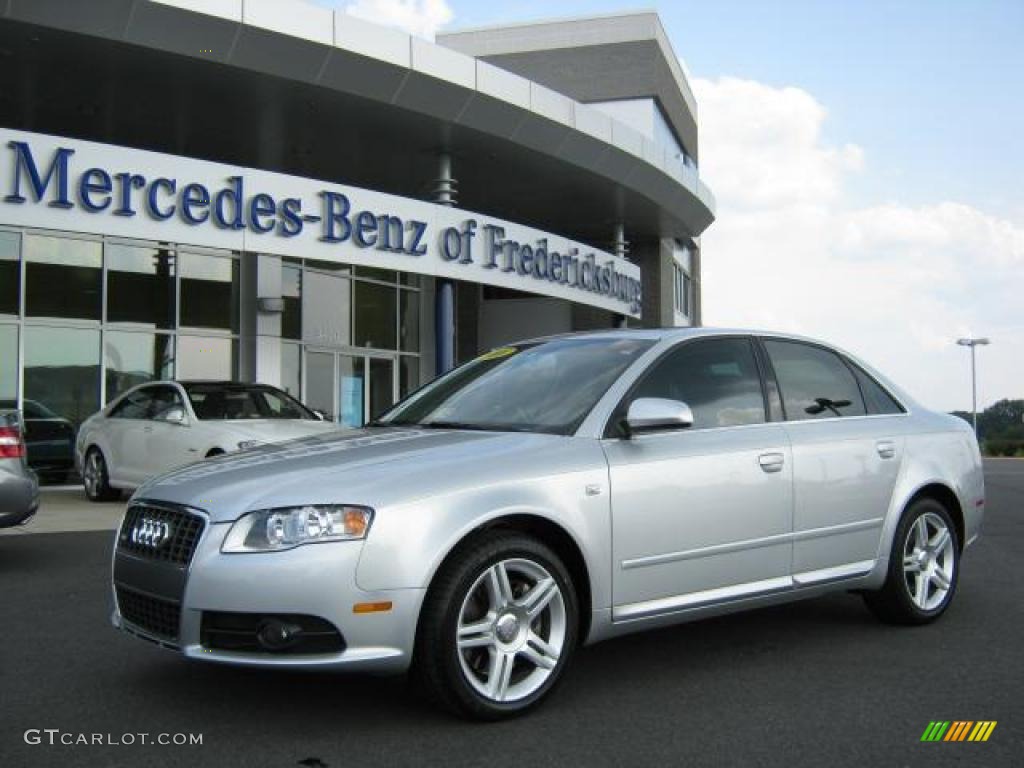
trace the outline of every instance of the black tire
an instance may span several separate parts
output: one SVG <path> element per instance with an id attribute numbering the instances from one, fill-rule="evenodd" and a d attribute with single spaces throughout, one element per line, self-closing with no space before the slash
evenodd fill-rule
<path id="1" fill-rule="evenodd" d="M 544 544 L 530 537 L 516 532 L 491 530 L 473 537 L 458 547 L 442 567 L 429 589 L 421 612 L 412 671 L 414 684 L 433 700 L 459 715 L 472 719 L 493 721 L 521 715 L 536 705 L 551 692 L 560 680 L 575 650 L 578 635 L 579 613 L 575 589 L 568 571 L 555 553 Z M 560 590 L 561 604 L 559 611 L 564 635 L 557 661 L 542 684 L 527 695 L 512 701 L 496 701 L 481 694 L 470 681 L 463 666 L 469 663 L 465 654 L 477 652 L 494 659 L 491 648 L 460 650 L 455 643 L 463 604 L 474 598 L 473 587 L 496 563 L 511 561 L 527 561 L 540 567 L 552 577 Z M 509 676 L 521 675 L 520 681 L 534 671 L 544 674 L 540 667 L 514 654 Z M 542 623 L 553 619 L 541 617 L 522 623 L 523 632 L 546 631 Z M 513 592 L 530 589 L 529 583 L 517 583 L 513 564 L 508 573 Z M 549 623 L 547 629 L 550 640 L 553 624 Z M 497 621 L 491 635 L 497 637 Z M 556 605 L 554 597 L 549 605 Z"/>
<path id="2" fill-rule="evenodd" d="M 887 623 L 901 625 L 922 625 L 935 621 L 947 610 L 955 595 L 958 584 L 961 546 L 955 524 L 949 512 L 943 504 L 933 498 L 923 498 L 912 503 L 904 512 L 896 529 L 890 554 L 886 580 L 880 590 L 866 592 L 862 595 L 868 607 L 876 617 Z M 904 558 L 907 551 L 914 543 L 910 538 L 919 520 L 929 515 L 935 516 L 943 521 L 951 542 L 951 548 L 939 561 L 944 564 L 947 558 L 951 558 L 952 572 L 948 588 L 941 599 L 923 607 L 915 601 L 913 590 L 919 588 L 910 586 L 910 578 L 916 578 L 916 574 L 908 575 L 904 569 Z M 924 587 L 926 600 L 937 587 L 926 580 Z M 933 594 L 929 599 L 933 600 L 938 596 Z"/>
<path id="3" fill-rule="evenodd" d="M 104 456 L 99 449 L 94 446 L 87 451 L 83 468 L 83 482 L 87 498 L 92 502 L 97 502 L 113 501 L 119 499 L 121 495 L 121 491 L 110 486 L 109 481 L 109 474 Z M 95 472 L 95 482 L 90 482 L 87 476 L 89 472 Z M 89 465 L 94 462 L 93 467 Z"/>

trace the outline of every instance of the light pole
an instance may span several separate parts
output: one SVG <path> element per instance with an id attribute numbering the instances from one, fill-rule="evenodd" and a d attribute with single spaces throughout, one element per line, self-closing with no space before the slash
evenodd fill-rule
<path id="1" fill-rule="evenodd" d="M 978 436 L 977 415 L 977 400 L 975 348 L 978 346 L 984 346 L 990 344 L 989 338 L 962 338 L 957 341 L 958 345 L 970 348 L 971 358 L 972 405 L 972 412 L 973 426 L 976 437 Z"/>

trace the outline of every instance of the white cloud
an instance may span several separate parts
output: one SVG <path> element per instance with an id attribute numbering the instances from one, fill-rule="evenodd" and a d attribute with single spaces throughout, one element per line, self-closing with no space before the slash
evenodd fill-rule
<path id="1" fill-rule="evenodd" d="M 828 111 L 806 91 L 729 78 L 693 81 L 701 111 L 702 173 L 718 197 L 718 218 L 702 239 L 705 320 L 708 324 L 748 326 L 798 332 L 834 341 L 880 368 L 925 404 L 944 409 L 969 407 L 969 379 L 965 352 L 954 345 L 956 337 L 971 334 L 991 336 L 994 345 L 979 352 L 979 400 L 983 405 L 1002 397 L 1024 397 L 1024 224 L 990 215 L 965 203 L 937 200 L 934 204 L 913 207 L 889 202 L 854 209 L 843 197 L 849 175 L 864 170 L 864 153 L 857 145 L 829 146 L 821 135 Z"/>
<path id="2" fill-rule="evenodd" d="M 399 28 L 411 34 L 428 39 L 433 40 L 437 30 L 452 19 L 454 13 L 446 0 L 357 0 L 344 6 L 344 10 L 348 13 L 372 22 Z"/>

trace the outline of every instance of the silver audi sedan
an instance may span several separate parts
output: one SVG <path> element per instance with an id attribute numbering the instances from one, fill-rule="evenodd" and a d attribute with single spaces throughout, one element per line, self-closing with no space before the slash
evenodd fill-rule
<path id="1" fill-rule="evenodd" d="M 711 328 L 601 332 L 544 338 L 493 349 L 423 387 L 361 431 L 303 438 L 194 464 L 148 482 L 134 494 L 118 532 L 113 561 L 114 625 L 195 659 L 241 665 L 401 672 L 408 669 L 434 699 L 467 717 L 495 719 L 522 713 L 552 692 L 579 646 L 629 632 L 841 590 L 862 593 L 869 609 L 887 622 L 912 625 L 932 622 L 947 609 L 956 592 L 961 552 L 978 536 L 984 509 L 983 471 L 976 439 L 964 421 L 925 409 L 862 361 L 822 343 L 785 335 Z"/>

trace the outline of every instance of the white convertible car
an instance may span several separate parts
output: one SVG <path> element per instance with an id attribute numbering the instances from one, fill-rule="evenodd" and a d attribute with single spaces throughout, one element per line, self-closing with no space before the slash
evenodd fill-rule
<path id="1" fill-rule="evenodd" d="M 89 500 L 98 501 L 116 499 L 122 490 L 136 488 L 150 478 L 190 462 L 263 444 L 280 442 L 294 438 L 327 432 L 338 427 L 284 392 L 268 385 L 210 381 L 159 381 L 140 385 L 127 391 L 83 423 L 76 441 L 75 460 Z"/>

